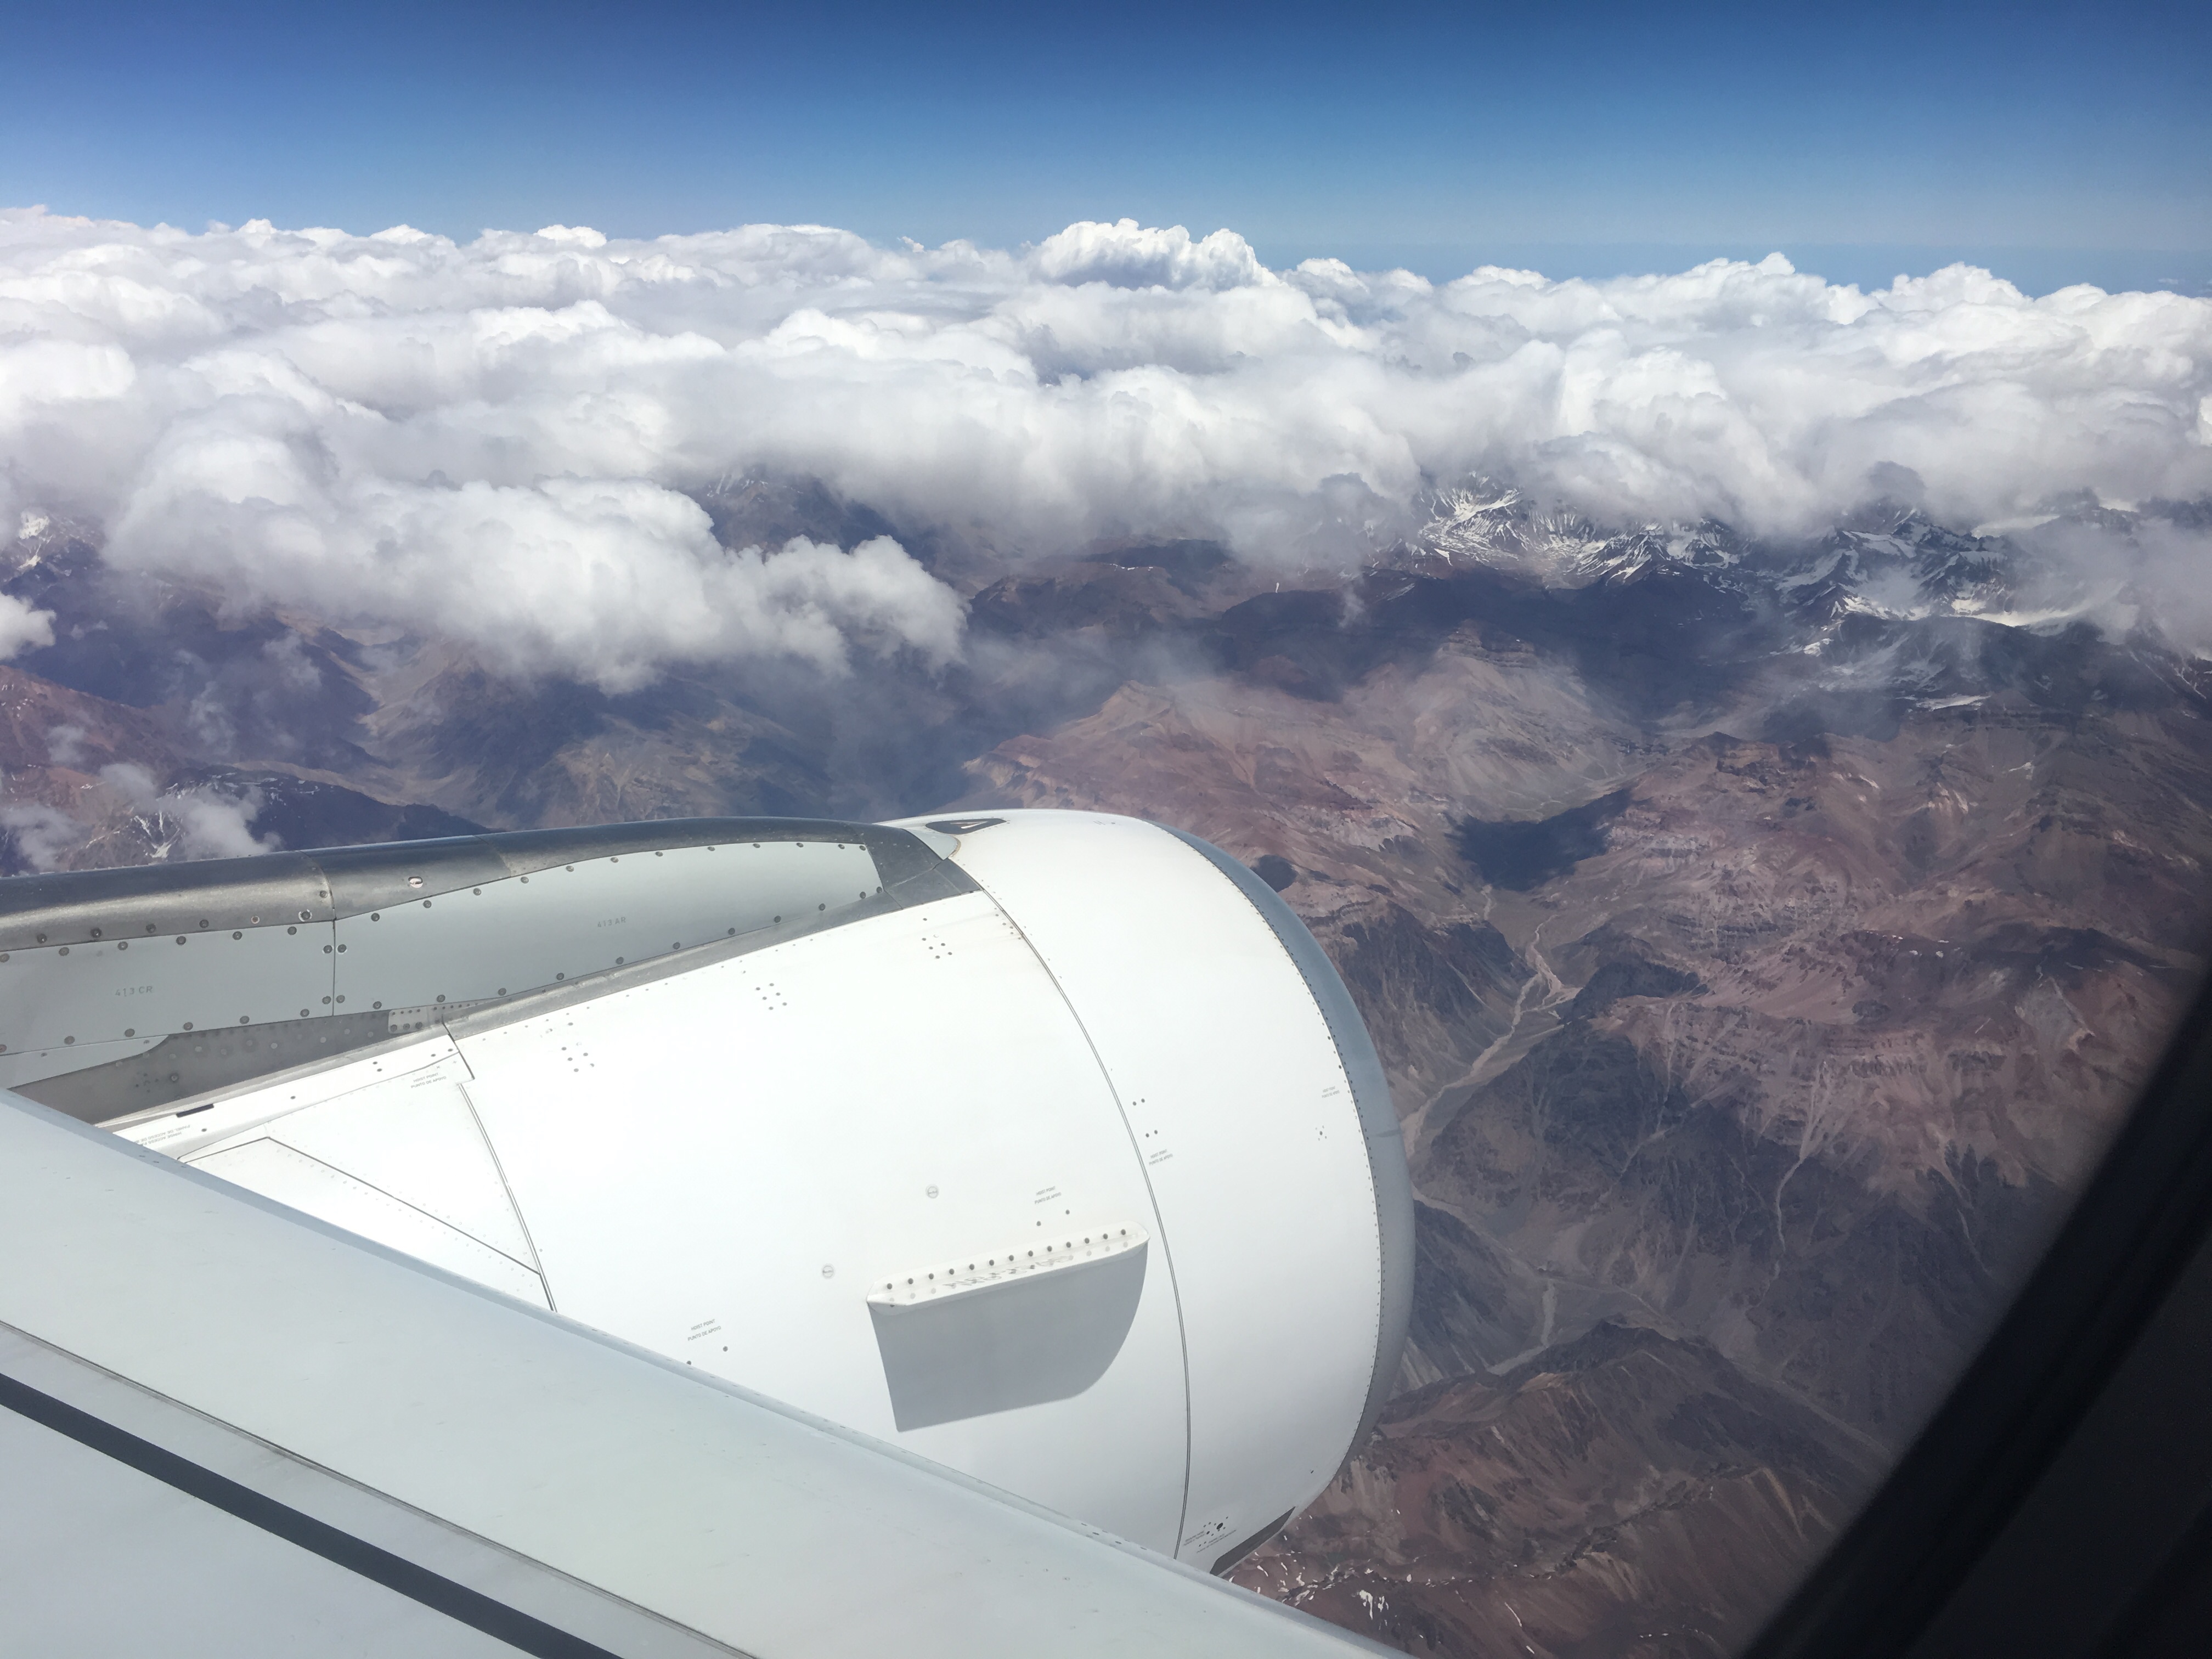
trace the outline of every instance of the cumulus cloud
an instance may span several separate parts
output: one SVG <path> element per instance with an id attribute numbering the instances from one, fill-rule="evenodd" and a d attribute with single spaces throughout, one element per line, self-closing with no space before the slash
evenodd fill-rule
<path id="1" fill-rule="evenodd" d="M 715 479 L 761 468 L 811 477 L 905 523 L 979 528 L 995 546 L 1053 550 L 1103 533 L 1220 535 L 1255 561 L 1347 560 L 1400 529 L 1425 489 L 1480 472 L 1607 520 L 1720 517 L 1767 535 L 1810 530 L 1906 476 L 1931 514 L 1960 525 L 2027 517 L 2054 496 L 2087 490 L 2110 504 L 2212 493 L 2212 301 L 2076 288 L 2037 299 L 1964 265 L 1866 292 L 1796 271 L 1780 257 L 1604 283 L 1487 267 L 1444 284 L 1321 260 L 1273 272 L 1233 233 L 1084 222 L 1025 249 L 882 247 L 825 227 L 764 227 L 634 242 L 560 225 L 457 243 L 401 227 L 366 237 L 254 224 L 197 234 L 17 211 L 0 217 L 0 506 L 100 519 L 113 562 L 198 576 L 252 604 L 292 604 L 460 639 L 507 666 L 564 668 L 619 690 L 677 660 L 785 654 L 836 669 L 856 650 L 948 657 L 959 648 L 957 603 L 896 543 L 726 550 L 695 499 Z"/>
<path id="2" fill-rule="evenodd" d="M 254 836 L 250 826 L 264 803 L 258 790 L 228 793 L 207 787 L 190 787 L 163 791 L 143 768 L 126 762 L 103 766 L 97 774 L 101 783 L 122 800 L 149 842 L 153 858 L 186 860 L 243 857 L 281 849 L 280 837 Z"/>
<path id="3" fill-rule="evenodd" d="M 77 767 L 85 757 L 84 744 L 88 733 L 85 728 L 72 723 L 62 722 L 49 727 L 45 735 L 50 759 L 53 764 L 64 767 Z"/>
<path id="4" fill-rule="evenodd" d="M 1231 231 L 1218 230 L 1202 239 L 1194 239 L 1185 227 L 1148 228 L 1126 217 L 1111 225 L 1083 221 L 1046 239 L 1037 248 L 1033 262 L 1036 271 L 1048 281 L 1075 286 L 1097 281 L 1124 288 L 1199 288 L 1214 291 L 1271 284 L 1279 280 L 1261 264 L 1249 244 Z"/>
<path id="5" fill-rule="evenodd" d="M 4 593 L 0 593 L 0 662 L 4 662 L 26 649 L 46 647 L 53 643 L 53 611 L 36 610 L 27 602 Z"/>
<path id="6" fill-rule="evenodd" d="M 33 802 L 0 805 L 0 837 L 24 872 L 40 872 L 63 868 L 68 859 L 87 840 L 84 828 L 65 812 L 48 804 Z"/>

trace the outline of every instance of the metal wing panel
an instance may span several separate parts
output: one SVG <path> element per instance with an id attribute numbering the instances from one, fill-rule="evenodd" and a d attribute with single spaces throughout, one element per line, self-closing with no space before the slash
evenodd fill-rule
<path id="1" fill-rule="evenodd" d="M 467 1007 L 496 1015 L 505 1004 L 663 970 L 680 958 L 707 958 L 967 890 L 973 884 L 914 834 L 879 826 L 792 819 L 703 819 L 507 834 L 121 870 L 74 872 L 0 880 L 0 1087 L 18 1088 L 86 1121 L 100 1121 L 410 1033 Z"/>
<path id="2" fill-rule="evenodd" d="M 9 1652 L 46 1659 L 112 1659 L 115 1656 L 161 1654 L 163 1659 L 232 1659 L 240 1655 L 327 1653 L 333 1625 L 344 1629 L 348 1650 L 368 1659 L 418 1659 L 425 1654 L 465 1659 L 507 1659 L 515 1650 L 493 1636 L 464 1626 L 17 1412 L 0 1410 L 0 1466 L 8 1471 L 5 1500 L 0 1504 L 0 1581 L 8 1583 L 4 1645 Z M 22 1342 L 0 1335 L 0 1377 L 23 1368 Z M 91 1583 L 87 1561 L 98 1560 L 100 1585 Z"/>
<path id="3" fill-rule="evenodd" d="M 531 1261 L 533 1251 L 460 1079 L 440 1071 L 318 1105 L 285 1117 L 268 1131 L 273 1139 L 329 1166 L 339 1169 L 519 1262 Z"/>
<path id="4" fill-rule="evenodd" d="M 882 890 L 874 861 L 856 842 L 775 841 L 760 844 L 708 845 L 588 858 L 347 917 L 337 924 L 338 996 L 349 1010 L 432 1008 L 495 1000 L 769 927 L 793 919 L 859 905 Z"/>
<path id="5" fill-rule="evenodd" d="M 58 1053 L 82 1046 L 138 1041 L 147 1047 L 170 1033 L 215 1031 L 319 1016 L 330 1012 L 331 928 L 326 924 L 295 924 L 95 940 L 0 951 L 0 1065 L 43 1054 L 56 1071 L 84 1066 L 88 1056 Z"/>
<path id="6" fill-rule="evenodd" d="M 196 1167 L 272 1200 L 321 1218 L 356 1233 L 521 1299 L 550 1306 L 540 1278 L 532 1268 L 425 1212 L 337 1168 L 265 1136 L 198 1159 Z"/>

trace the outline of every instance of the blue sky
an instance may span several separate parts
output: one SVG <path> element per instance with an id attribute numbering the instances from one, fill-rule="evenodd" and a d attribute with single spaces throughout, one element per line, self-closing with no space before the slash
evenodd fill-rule
<path id="1" fill-rule="evenodd" d="M 1237 229 L 1278 265 L 1319 253 L 1447 276 L 1487 260 L 1593 276 L 1783 249 L 1807 268 L 1864 283 L 1968 257 L 2041 290 L 2070 280 L 2204 290 L 2212 263 L 2212 7 L 2091 5 L 1779 7 L 1313 5 L 894 6 L 845 4 L 12 6 L 0 16 L 0 203 L 188 226 L 257 217 L 368 231 L 400 222 L 455 235 L 562 221 L 633 236 L 767 220 L 834 223 L 875 238 L 1020 244 L 1084 217 Z"/>

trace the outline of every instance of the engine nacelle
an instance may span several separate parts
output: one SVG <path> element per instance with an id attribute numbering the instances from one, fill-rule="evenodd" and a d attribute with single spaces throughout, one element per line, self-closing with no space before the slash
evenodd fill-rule
<path id="1" fill-rule="evenodd" d="M 702 820 L 510 835 L 0 882 L 0 1084 L 383 1244 L 1200 1565 L 1224 1566 L 1316 1496 L 1377 1411 L 1396 1370 L 1410 1304 L 1412 1206 L 1399 1131 L 1373 1048 L 1336 974 L 1287 906 L 1249 871 L 1200 840 L 1128 818 L 1073 812 L 1014 812 L 887 827 L 796 820 Z"/>

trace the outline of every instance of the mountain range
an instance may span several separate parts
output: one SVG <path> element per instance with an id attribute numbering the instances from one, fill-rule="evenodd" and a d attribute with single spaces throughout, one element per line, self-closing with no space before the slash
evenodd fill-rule
<path id="1" fill-rule="evenodd" d="M 1975 533 L 1892 502 L 1785 544 L 1718 525 L 1607 527 L 1476 479 L 1430 497 L 1425 526 L 1349 569 L 1274 566 L 1202 538 L 1127 538 L 1042 554 L 955 528 L 898 524 L 807 480 L 747 477 L 701 495 L 728 547 L 895 536 L 966 605 L 967 646 L 951 666 L 857 657 L 846 672 L 768 660 L 672 670 L 639 691 L 501 677 L 448 641 L 283 611 L 235 611 L 216 591 L 108 567 L 96 526 L 42 520 L 0 551 L 0 590 L 53 614 L 54 641 L 0 665 L 0 823 L 9 872 L 506 828 L 709 813 L 899 814 L 945 807 L 1064 805 L 1134 812 L 1289 866 L 1286 894 L 1345 973 L 1389 1067 L 1419 1196 L 1416 1310 L 1397 1399 L 1320 1503 L 1237 1570 L 1237 1580 L 1411 1651 L 1436 1655 L 1705 1656 L 1739 1646 L 1878 1480 L 2002 1307 L 2124 1109 L 2203 968 L 2212 849 L 2212 666 L 2151 595 L 2072 550 L 2203 532 L 2204 504 L 2058 502 L 2040 525 Z"/>

